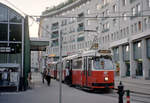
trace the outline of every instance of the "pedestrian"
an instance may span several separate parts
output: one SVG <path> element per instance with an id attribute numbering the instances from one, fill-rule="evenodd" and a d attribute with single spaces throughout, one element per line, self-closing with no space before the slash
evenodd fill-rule
<path id="1" fill-rule="evenodd" d="M 46 75 L 47 85 L 50 86 L 51 80 L 50 69 L 48 69 Z"/>
<path id="2" fill-rule="evenodd" d="M 69 68 L 66 68 L 66 72 L 65 81 L 66 84 L 69 84 Z"/>
<path id="3" fill-rule="evenodd" d="M 42 73 L 42 81 L 44 85 L 44 79 L 46 79 L 46 69 L 44 69 Z"/>
<path id="4" fill-rule="evenodd" d="M 31 76 L 31 72 L 29 72 L 28 75 L 28 88 L 31 89 L 32 88 L 31 85 L 31 81 L 32 77 Z"/>

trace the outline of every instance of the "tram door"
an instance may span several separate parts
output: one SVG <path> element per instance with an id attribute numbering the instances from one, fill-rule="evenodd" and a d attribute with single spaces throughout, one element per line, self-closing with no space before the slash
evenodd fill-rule
<path id="1" fill-rule="evenodd" d="M 83 67 L 82 71 L 83 69 L 82 74 L 82 85 L 84 86 L 88 86 L 89 80 L 90 80 L 91 72 L 91 66 L 92 60 L 90 59 L 87 58 L 89 57 L 84 57 L 83 63 Z"/>
<path id="2" fill-rule="evenodd" d="M 88 80 L 87 75 L 87 57 L 84 57 L 83 62 L 82 77 L 82 86 L 87 86 L 87 78 Z"/>

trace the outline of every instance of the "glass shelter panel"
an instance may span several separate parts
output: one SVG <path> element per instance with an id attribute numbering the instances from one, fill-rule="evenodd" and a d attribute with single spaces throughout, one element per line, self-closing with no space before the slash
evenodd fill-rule
<path id="1" fill-rule="evenodd" d="M 8 39 L 8 24 L 1 24 L 0 22 L 0 41 L 7 41 Z"/>
<path id="2" fill-rule="evenodd" d="M 20 16 L 16 13 L 10 10 L 9 13 L 10 11 L 9 16 L 9 20 L 10 22 L 21 23 L 22 21 L 22 17 Z"/>
<path id="3" fill-rule="evenodd" d="M 21 41 L 22 39 L 22 25 L 16 24 L 11 24 L 10 27 L 10 41 Z"/>
<path id="4" fill-rule="evenodd" d="M 0 22 L 8 22 L 8 9 L 4 7 L 0 4 Z"/>
<path id="5" fill-rule="evenodd" d="M 21 56 L 22 52 L 22 47 L 21 43 L 11 43 L 10 45 L 11 49 L 15 50 L 10 54 L 9 59 L 9 63 L 17 63 L 21 64 L 21 62 L 22 58 L 21 60 L 22 54 Z"/>

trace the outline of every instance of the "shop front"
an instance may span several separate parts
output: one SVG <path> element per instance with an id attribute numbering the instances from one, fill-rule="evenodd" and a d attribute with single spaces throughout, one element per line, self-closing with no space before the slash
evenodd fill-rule
<path id="1" fill-rule="evenodd" d="M 139 76 L 137 77 L 142 76 L 143 76 L 143 68 L 142 64 L 143 66 L 142 56 L 141 43 L 141 41 L 137 41 L 139 42 L 134 43 L 134 49 L 133 47 L 134 53 L 134 59 L 135 59 L 137 63 L 137 67 L 135 73 L 136 71 L 136 76 Z"/>
<path id="2" fill-rule="evenodd" d="M 126 73 L 125 75 L 128 77 L 130 76 L 130 52 L 129 54 L 130 50 L 129 52 L 130 48 L 129 50 L 129 44 L 125 44 L 127 45 L 123 45 L 123 60 L 125 63 L 125 67 L 126 71 L 125 69 Z"/>

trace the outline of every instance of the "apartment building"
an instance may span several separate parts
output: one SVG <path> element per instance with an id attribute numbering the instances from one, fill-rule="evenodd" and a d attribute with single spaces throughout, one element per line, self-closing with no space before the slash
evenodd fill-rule
<path id="1" fill-rule="evenodd" d="M 59 57 L 59 34 L 62 34 L 63 40 L 62 46 L 63 50 L 62 51 L 64 57 L 70 54 L 78 51 L 81 49 L 90 48 L 92 44 L 93 40 L 96 34 L 99 45 L 99 49 L 111 49 L 113 53 L 113 59 L 116 64 L 119 69 L 120 67 L 119 73 L 121 77 L 128 77 L 148 79 L 150 78 L 150 33 L 149 35 L 150 27 L 150 0 L 75 0 L 61 8 L 56 9 L 56 8 L 51 11 L 45 11 L 43 14 L 44 18 L 41 18 L 41 25 L 49 31 L 41 30 L 41 35 L 46 36 L 50 39 L 50 44 L 47 50 L 47 54 L 54 54 Z"/>

